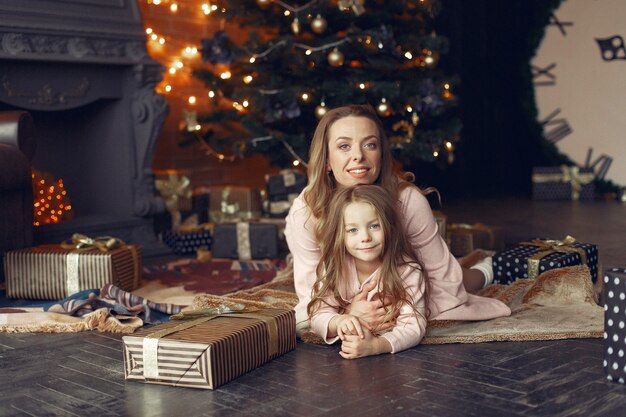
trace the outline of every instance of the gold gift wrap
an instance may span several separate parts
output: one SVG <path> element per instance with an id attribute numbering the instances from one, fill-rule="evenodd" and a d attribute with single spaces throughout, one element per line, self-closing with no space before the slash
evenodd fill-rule
<path id="1" fill-rule="evenodd" d="M 71 249 L 58 245 L 42 245 L 40 246 L 12 251 L 5 253 L 5 272 L 7 297 L 12 298 L 51 300 L 60 300 L 85 289 L 99 289 L 109 282 L 126 291 L 132 291 L 140 286 L 142 265 L 141 246 L 125 245 L 105 251 L 97 247 L 77 248 Z"/>
<path id="2" fill-rule="evenodd" d="M 488 226 L 480 223 L 471 224 L 459 223 L 450 223 L 447 228 L 447 239 L 451 253 L 455 256 L 464 256 L 476 249 L 495 250 L 502 250 L 504 247 L 504 238 L 501 227 Z"/>
<path id="3" fill-rule="evenodd" d="M 209 210 L 210 221 L 216 222 L 239 221 L 249 220 L 261 217 L 262 213 L 262 205 L 260 191 L 254 188 L 243 186 L 207 186 L 194 189 L 194 195 L 203 194 L 209 194 L 210 205 Z"/>
<path id="4" fill-rule="evenodd" d="M 123 337 L 125 379 L 149 383 L 206 389 L 214 389 L 258 367 L 271 360 L 296 348 L 295 321 L 294 310 L 276 309 L 260 309 L 258 310 L 222 313 L 219 311 L 204 315 L 200 312 L 190 312 L 191 318 L 184 320 L 174 320 Z"/>

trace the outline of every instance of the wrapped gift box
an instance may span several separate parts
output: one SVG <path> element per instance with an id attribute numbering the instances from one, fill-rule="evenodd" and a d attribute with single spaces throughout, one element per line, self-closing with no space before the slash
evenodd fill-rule
<path id="1" fill-rule="evenodd" d="M 154 217 L 155 230 L 157 234 L 162 234 L 167 231 L 190 227 L 208 223 L 209 217 L 209 194 L 192 195 L 191 202 L 191 207 L 189 210 L 183 209 L 177 209 L 172 212 L 158 213 Z"/>
<path id="2" fill-rule="evenodd" d="M 264 223 L 252 223 L 240 222 L 238 223 L 223 223 L 215 225 L 212 246 L 212 250 L 214 258 L 253 259 L 262 259 L 267 258 L 274 259 L 278 257 L 278 248 L 277 225 Z"/>
<path id="3" fill-rule="evenodd" d="M 591 200 L 595 198 L 594 173 L 593 168 L 579 168 L 575 166 L 571 167 L 563 165 L 559 167 L 534 167 L 532 177 L 532 196 L 533 200 Z"/>
<path id="4" fill-rule="evenodd" d="M 306 175 L 300 172 L 292 170 L 282 170 L 279 175 L 266 175 L 267 193 L 270 201 L 285 201 L 290 199 L 289 195 L 299 195 L 302 190 L 306 187 L 307 183 Z"/>
<path id="5" fill-rule="evenodd" d="M 603 279 L 603 295 L 605 315 L 604 324 L 604 367 L 608 380 L 618 382 L 624 384 L 626 380 L 626 323 L 626 268 L 609 268 L 606 272 Z"/>
<path id="6" fill-rule="evenodd" d="M 262 205 L 260 193 L 257 189 L 249 187 L 239 186 L 205 186 L 194 189 L 194 195 L 209 194 L 209 220 L 216 223 L 220 222 L 240 220 L 251 220 L 262 216 Z"/>
<path id="7" fill-rule="evenodd" d="M 203 247 L 211 250 L 212 242 L 211 228 L 207 226 L 204 227 L 201 225 L 191 230 L 187 231 L 183 229 L 176 231 L 168 231 L 163 234 L 163 240 L 166 245 L 172 249 L 174 253 L 182 255 L 195 254 L 198 248 Z"/>
<path id="8" fill-rule="evenodd" d="M 104 252 L 97 248 L 79 249 L 65 249 L 59 245 L 43 245 L 35 247 L 7 252 L 4 259 L 7 297 L 12 298 L 51 300 L 59 300 L 86 289 L 99 289 L 109 282 L 126 291 L 133 291 L 141 285 L 142 256 L 140 246 L 126 245 Z"/>
<path id="9" fill-rule="evenodd" d="M 502 229 L 498 227 L 484 225 L 479 223 L 473 224 L 451 223 L 447 229 L 447 241 L 449 245 L 451 253 L 455 256 L 460 257 L 464 256 L 476 249 L 494 250 L 497 251 L 504 249 L 504 235 Z"/>
<path id="10" fill-rule="evenodd" d="M 443 213 L 442 212 L 437 210 L 433 210 L 433 215 L 437 224 L 439 233 L 444 239 L 445 241 L 447 234 L 447 216 Z"/>
<path id="11" fill-rule="evenodd" d="M 188 320 L 174 320 L 123 337 L 125 379 L 157 384 L 208 389 L 214 389 L 258 367 L 271 360 L 296 348 L 295 317 L 293 310 L 265 309 L 241 314 L 219 315 L 211 319 L 207 317 Z"/>
<path id="12" fill-rule="evenodd" d="M 496 253 L 493 258 L 494 283 L 507 284 L 521 278 L 535 278 L 544 271 L 574 265 L 585 264 L 589 267 L 593 282 L 597 280 L 598 266 L 598 251 L 596 245 L 577 242 L 569 236 L 562 241 L 552 240 L 534 240 L 535 245 L 531 245 L 530 242 L 523 242 L 501 252 Z"/>

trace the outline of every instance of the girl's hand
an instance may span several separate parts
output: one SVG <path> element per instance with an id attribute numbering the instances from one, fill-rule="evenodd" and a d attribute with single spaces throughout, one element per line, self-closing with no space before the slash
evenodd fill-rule
<path id="1" fill-rule="evenodd" d="M 359 321 L 357 317 L 350 315 L 343 314 L 339 316 L 335 322 L 337 336 L 343 341 L 347 339 L 345 338 L 349 335 L 359 338 L 365 337 L 364 330 Z"/>
<path id="2" fill-rule="evenodd" d="M 385 338 L 378 336 L 374 336 L 369 330 L 365 329 L 363 338 L 352 335 L 348 335 L 343 339 L 341 350 L 339 353 L 344 359 L 355 359 L 363 357 L 375 355 L 383 353 L 391 352 L 391 344 Z"/>
<path id="3" fill-rule="evenodd" d="M 368 293 L 377 287 L 377 282 L 373 280 L 363 286 L 362 290 L 352 300 L 345 313 L 358 317 L 363 326 L 371 331 L 375 329 L 382 331 L 388 330 L 394 327 L 395 323 L 394 321 L 385 322 L 381 327 L 377 327 L 382 324 L 386 311 L 385 307 L 392 305 L 392 300 L 388 298 L 383 300 L 375 296 L 371 302 L 367 300 Z"/>

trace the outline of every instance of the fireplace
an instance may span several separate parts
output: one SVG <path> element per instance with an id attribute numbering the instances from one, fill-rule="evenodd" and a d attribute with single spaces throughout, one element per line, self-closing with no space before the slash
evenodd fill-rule
<path id="1" fill-rule="evenodd" d="M 37 132 L 37 150 L 33 159 L 33 167 L 63 179 L 75 212 L 74 220 L 38 227 L 35 232 L 35 243 L 60 242 L 78 231 L 90 235 L 112 235 L 131 243 L 143 245 L 148 253 L 162 250 L 153 233 L 152 215 L 165 209 L 163 200 L 155 196 L 153 175 L 151 167 L 157 136 L 167 114 L 167 105 L 164 98 L 154 92 L 154 86 L 161 78 L 162 67 L 148 56 L 145 46 L 145 35 L 137 3 L 133 0 L 3 0 L 0 4 L 0 110 L 27 110 L 32 114 Z"/>

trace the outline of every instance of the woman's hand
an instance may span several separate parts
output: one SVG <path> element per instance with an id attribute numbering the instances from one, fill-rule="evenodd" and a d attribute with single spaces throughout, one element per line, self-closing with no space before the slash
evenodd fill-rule
<path id="1" fill-rule="evenodd" d="M 338 353 L 345 359 L 353 359 L 385 353 L 391 352 L 391 345 L 388 340 L 380 336 L 375 336 L 368 330 L 364 328 L 364 338 L 352 335 L 347 335 L 342 341 L 341 351 Z"/>
<path id="2" fill-rule="evenodd" d="M 351 304 L 347 307 L 346 314 L 354 316 L 358 318 L 364 327 L 372 331 L 376 329 L 379 331 L 384 331 L 393 328 L 396 320 L 385 322 L 381 327 L 377 327 L 381 324 L 386 313 L 386 308 L 392 304 L 390 297 L 383 300 L 376 296 L 370 301 L 367 300 L 368 293 L 377 287 L 377 282 L 374 280 L 363 286 L 362 290 L 352 299 Z"/>

